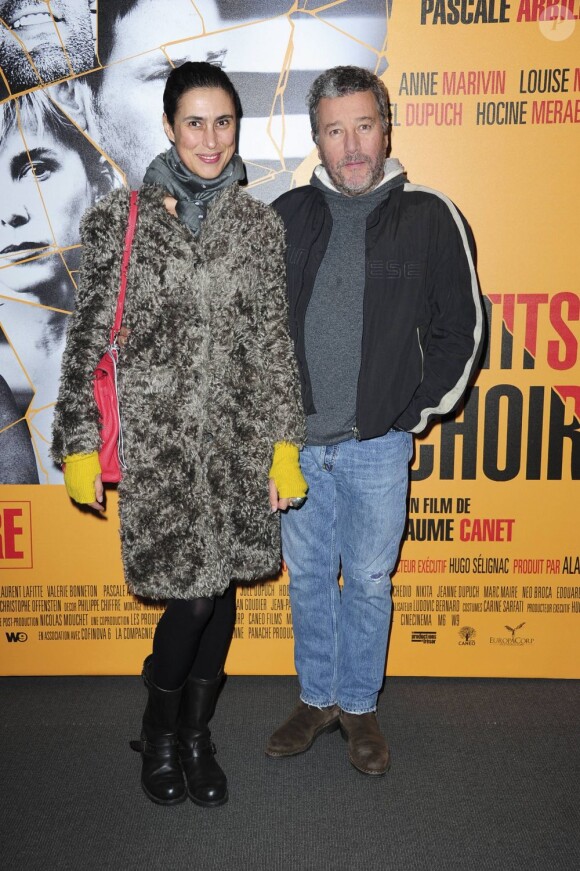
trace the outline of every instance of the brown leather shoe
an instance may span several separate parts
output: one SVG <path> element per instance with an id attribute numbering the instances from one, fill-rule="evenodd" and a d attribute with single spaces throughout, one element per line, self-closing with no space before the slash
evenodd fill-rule
<path id="1" fill-rule="evenodd" d="M 324 732 L 331 732 L 337 730 L 340 711 L 337 705 L 320 709 L 306 704 L 300 701 L 288 719 L 271 735 L 266 748 L 266 755 L 273 757 L 282 757 L 294 755 L 307 751 L 318 736 Z"/>
<path id="2" fill-rule="evenodd" d="M 372 712 L 361 714 L 352 714 L 341 711 L 339 722 L 342 736 L 348 741 L 348 758 L 352 765 L 362 773 L 370 775 L 381 775 L 387 772 L 390 767 L 390 754 L 389 747 L 379 728 L 376 712 Z"/>

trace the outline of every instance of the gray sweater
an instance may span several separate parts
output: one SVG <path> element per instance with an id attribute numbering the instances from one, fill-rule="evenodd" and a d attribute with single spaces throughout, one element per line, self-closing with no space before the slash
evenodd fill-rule
<path id="1" fill-rule="evenodd" d="M 333 222 L 331 237 L 317 276 L 306 314 L 305 327 L 305 342 L 307 363 L 312 385 L 315 414 L 307 416 L 307 443 L 311 445 L 328 445 L 352 438 L 355 424 L 357 388 L 361 357 L 365 276 L 365 238 L 367 217 L 389 193 L 391 186 L 388 182 L 366 194 L 350 197 L 329 188 L 314 175 L 310 183 L 322 190 L 331 213 Z"/>

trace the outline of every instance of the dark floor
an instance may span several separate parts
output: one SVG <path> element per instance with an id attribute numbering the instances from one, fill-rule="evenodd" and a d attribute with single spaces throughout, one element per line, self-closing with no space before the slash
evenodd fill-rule
<path id="1" fill-rule="evenodd" d="M 284 760 L 269 760 L 262 751 L 268 734 L 286 716 L 296 699 L 295 679 L 278 677 L 233 677 L 228 680 L 212 725 L 219 759 L 230 779 L 230 802 L 222 808 L 202 809 L 189 802 L 170 809 L 148 802 L 139 785 L 140 757 L 129 749 L 128 740 L 137 736 L 145 693 L 139 678 L 133 677 L 0 678 L 3 805 L 0 815 L 0 868 L 19 870 L 104 869 L 228 871 L 234 868 L 270 871 L 346 871 L 357 869 L 496 871 L 571 871 L 579 867 L 580 681 L 388 678 L 378 714 L 392 747 L 393 766 L 384 778 L 365 777 L 350 766 L 339 733 L 322 736 L 307 754 Z"/>

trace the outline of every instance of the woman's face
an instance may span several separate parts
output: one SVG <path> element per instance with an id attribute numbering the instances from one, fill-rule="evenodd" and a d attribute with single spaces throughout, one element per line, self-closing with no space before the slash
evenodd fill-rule
<path id="1" fill-rule="evenodd" d="M 182 162 L 190 171 L 203 178 L 210 179 L 217 178 L 230 161 L 235 152 L 236 142 L 236 126 L 235 109 L 232 98 L 222 88 L 193 88 L 183 93 L 179 100 L 173 126 L 169 124 L 167 117 L 163 116 L 164 129 L 170 141 L 174 143 L 178 154 Z"/>
<path id="2" fill-rule="evenodd" d="M 26 133 L 26 147 L 18 130 L 14 129 L 4 138 L 0 147 L 0 186 L 2 193 L 0 208 L 0 267 L 19 264 L 19 268 L 0 275 L 11 289 L 19 291 L 32 290 L 35 285 L 51 279 L 60 257 L 45 256 L 77 244 L 79 240 L 79 221 L 84 212 L 92 203 L 93 197 L 82 160 L 76 152 L 56 140 L 45 130 L 42 135 Z"/>

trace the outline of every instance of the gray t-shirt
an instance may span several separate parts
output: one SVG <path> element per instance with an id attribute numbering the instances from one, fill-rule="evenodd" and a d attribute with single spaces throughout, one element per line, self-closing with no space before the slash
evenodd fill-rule
<path id="1" fill-rule="evenodd" d="M 307 416 L 307 444 L 314 445 L 334 444 L 352 438 L 356 419 L 357 384 L 360 366 L 363 323 L 363 301 L 365 281 L 365 241 L 367 217 L 389 193 L 393 186 L 387 183 L 364 195 L 349 197 L 332 190 L 314 178 L 311 182 L 323 192 L 332 216 L 333 224 L 328 246 L 318 272 L 306 314 L 305 325 L 305 348 L 316 413 Z"/>

